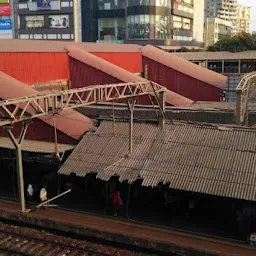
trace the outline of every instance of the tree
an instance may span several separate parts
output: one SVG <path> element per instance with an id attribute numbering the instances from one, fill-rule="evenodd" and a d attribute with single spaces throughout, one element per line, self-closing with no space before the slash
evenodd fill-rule
<path id="1" fill-rule="evenodd" d="M 256 37 L 255 37 L 250 34 L 244 32 L 240 32 L 242 33 L 237 34 L 232 37 L 228 37 L 221 40 L 220 40 L 213 45 L 208 47 L 207 50 L 210 51 L 221 51 L 238 52 L 252 50 L 256 50 Z"/>

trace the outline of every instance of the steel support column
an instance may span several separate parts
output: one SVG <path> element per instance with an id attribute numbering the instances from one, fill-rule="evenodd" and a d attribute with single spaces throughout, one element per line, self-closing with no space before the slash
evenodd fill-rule
<path id="1" fill-rule="evenodd" d="M 159 115 L 159 124 L 161 128 L 163 128 L 165 124 L 165 94 L 163 91 L 159 93 L 159 101 L 160 111 L 161 113 Z"/>
<path id="2" fill-rule="evenodd" d="M 241 125 L 241 120 L 240 122 L 241 118 L 241 97 L 242 91 L 240 90 L 236 90 L 236 123 L 237 125 Z"/>
<path id="3" fill-rule="evenodd" d="M 22 144 L 25 137 L 28 126 L 28 124 L 27 122 L 23 124 L 22 130 L 18 139 L 16 139 L 11 130 L 9 127 L 7 128 L 8 134 L 11 140 L 15 147 L 16 151 L 16 166 L 18 181 L 18 186 L 19 196 L 21 208 L 22 215 L 26 213 L 25 199 L 24 188 L 23 165 L 22 162 Z"/>
<path id="4" fill-rule="evenodd" d="M 133 148 L 133 126 L 134 112 L 134 108 L 136 100 L 134 99 L 132 99 L 131 102 L 128 100 L 127 99 L 128 108 L 130 113 L 129 124 L 129 152 L 131 155 Z"/>

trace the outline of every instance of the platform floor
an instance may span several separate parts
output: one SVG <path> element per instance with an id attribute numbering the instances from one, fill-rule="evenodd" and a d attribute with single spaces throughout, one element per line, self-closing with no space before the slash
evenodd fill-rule
<path id="1" fill-rule="evenodd" d="M 28 217 L 35 218 L 41 220 L 50 220 L 63 225 L 68 224 L 77 227 L 101 232 L 109 234 L 120 235 L 131 238 L 144 240 L 156 243 L 165 244 L 171 246 L 177 246 L 183 248 L 189 248 L 203 252 L 225 255 L 256 256 L 256 247 L 233 243 L 210 238 L 199 237 L 195 235 L 187 234 L 148 226 L 116 219 L 111 219 L 90 215 L 80 213 L 70 212 L 58 209 L 39 209 L 29 213 Z M 20 215 L 20 209 L 19 204 L 7 201 L 0 200 L 0 212 Z"/>

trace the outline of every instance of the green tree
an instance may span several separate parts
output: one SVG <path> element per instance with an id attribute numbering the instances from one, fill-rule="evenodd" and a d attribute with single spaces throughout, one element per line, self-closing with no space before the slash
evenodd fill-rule
<path id="1" fill-rule="evenodd" d="M 221 51 L 238 52 L 252 50 L 256 50 L 256 37 L 255 37 L 250 34 L 244 32 L 240 32 L 242 33 L 237 34 L 232 37 L 228 37 L 221 40 L 220 40 L 213 45 L 208 47 L 207 50 L 210 51 Z"/>

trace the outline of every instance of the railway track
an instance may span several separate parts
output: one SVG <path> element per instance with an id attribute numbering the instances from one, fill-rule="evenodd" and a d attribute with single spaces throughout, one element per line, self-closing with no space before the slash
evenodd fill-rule
<path id="1" fill-rule="evenodd" d="M 110 254 L 95 251 L 88 249 L 83 248 L 79 248 L 65 244 L 55 242 L 42 239 L 33 238 L 29 236 L 16 234 L 16 233 L 5 231 L 0 231 L 0 252 L 5 252 L 11 255 L 34 256 L 93 256 L 110 256 Z"/>

